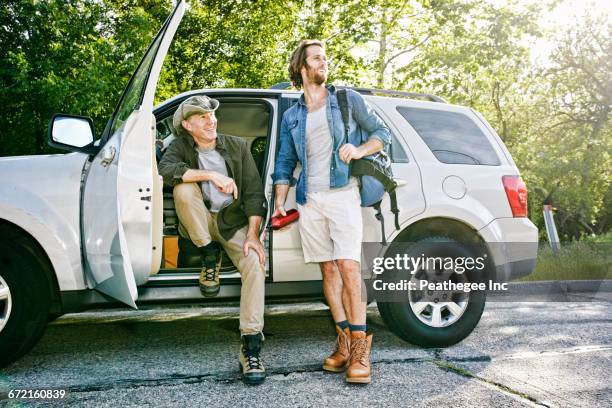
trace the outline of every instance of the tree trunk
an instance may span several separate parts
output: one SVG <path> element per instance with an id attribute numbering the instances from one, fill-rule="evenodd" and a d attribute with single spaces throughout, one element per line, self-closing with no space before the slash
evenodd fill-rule
<path id="1" fill-rule="evenodd" d="M 380 35 L 380 46 L 378 56 L 378 64 L 377 87 L 383 89 L 385 88 L 384 77 L 385 70 L 386 66 L 387 40 L 388 31 L 387 30 L 386 14 L 383 9 L 380 22 L 381 26 Z"/>
<path id="2" fill-rule="evenodd" d="M 593 145 L 607 121 L 610 111 L 609 105 L 604 107 L 603 111 L 595 121 L 592 129 L 588 137 L 585 152 L 585 156 L 582 161 L 581 178 L 582 186 L 586 187 L 588 193 L 588 187 L 590 180 L 591 164 L 593 160 L 591 156 Z M 587 200 L 582 200 L 581 210 L 585 215 L 587 212 Z"/>
<path id="3" fill-rule="evenodd" d="M 501 107 L 501 95 L 501 85 L 497 80 L 492 87 L 492 100 L 495 110 L 498 121 L 501 127 L 500 137 L 505 144 L 508 138 L 508 126 L 507 122 L 504 117 L 503 111 Z"/>

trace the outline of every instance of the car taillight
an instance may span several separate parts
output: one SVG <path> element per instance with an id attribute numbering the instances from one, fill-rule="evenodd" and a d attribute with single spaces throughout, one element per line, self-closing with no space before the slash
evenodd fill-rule
<path id="1" fill-rule="evenodd" d="M 514 217 L 527 217 L 528 213 L 528 192 L 525 184 L 521 177 L 516 175 L 508 175 L 502 177 L 502 180 L 508 200 L 510 206 Z"/>

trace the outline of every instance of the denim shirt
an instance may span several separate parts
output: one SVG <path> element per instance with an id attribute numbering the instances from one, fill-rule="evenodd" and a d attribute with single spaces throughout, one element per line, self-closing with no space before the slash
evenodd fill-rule
<path id="1" fill-rule="evenodd" d="M 297 182 L 296 191 L 296 202 L 301 205 L 306 204 L 308 167 L 306 149 L 306 120 L 308 111 L 303 93 L 297 102 L 284 113 L 281 124 L 277 156 L 275 162 L 275 168 L 272 178 L 274 184 L 292 184 L 293 174 L 298 161 L 302 164 L 302 169 Z M 380 140 L 386 148 L 390 143 L 390 131 L 358 92 L 347 89 L 347 96 L 349 111 L 349 122 L 348 143 L 359 146 L 372 138 Z M 327 85 L 328 95 L 326 102 L 326 115 L 333 142 L 333 148 L 330 169 L 330 188 L 338 188 L 347 185 L 349 181 L 349 165 L 340 159 L 339 152 L 340 148 L 345 142 L 344 126 L 334 86 Z"/>

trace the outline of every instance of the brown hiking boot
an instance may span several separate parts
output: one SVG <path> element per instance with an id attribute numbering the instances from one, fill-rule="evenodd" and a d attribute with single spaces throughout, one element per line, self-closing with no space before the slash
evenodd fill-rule
<path id="1" fill-rule="evenodd" d="M 260 354 L 264 339 L 264 334 L 260 332 L 253 334 L 247 334 L 241 335 L 241 345 L 239 358 L 240 368 L 242 375 L 243 382 L 246 384 L 253 385 L 260 384 L 266 379 L 266 372 L 261 359 Z"/>
<path id="2" fill-rule="evenodd" d="M 220 281 L 219 274 L 222 262 L 222 254 L 216 244 L 215 242 L 202 249 L 202 268 L 198 279 L 201 293 L 206 297 L 214 297 L 219 293 L 220 287 Z"/>
<path id="3" fill-rule="evenodd" d="M 335 327 L 338 334 L 332 354 L 324 360 L 323 367 L 324 370 L 332 372 L 341 372 L 345 370 L 350 356 L 350 333 L 348 328 L 341 330 L 337 325 Z"/>
<path id="4" fill-rule="evenodd" d="M 361 331 L 356 331 L 351 334 L 350 358 L 346 374 L 346 381 L 350 383 L 370 383 L 371 381 L 370 355 L 372 343 L 372 334 Z"/>

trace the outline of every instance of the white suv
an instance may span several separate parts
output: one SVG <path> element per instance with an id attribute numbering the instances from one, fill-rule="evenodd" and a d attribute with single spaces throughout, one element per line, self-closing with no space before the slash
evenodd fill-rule
<path id="1" fill-rule="evenodd" d="M 179 95 L 154 108 L 153 99 L 163 60 L 186 7 L 180 1 L 153 41 L 122 96 L 100 139 L 95 142 L 91 119 L 66 115 L 54 115 L 49 128 L 49 142 L 54 146 L 70 150 L 71 154 L 4 158 L 0 160 L 0 332 L 0 366 L 6 365 L 31 349 L 42 334 L 48 321 L 62 314 L 120 301 L 134 308 L 144 302 L 209 301 L 201 296 L 198 284 L 199 259 L 189 240 L 179 237 L 171 191 L 165 191 L 157 171 L 157 161 L 172 138 L 170 130 L 171 116 L 180 102 L 190 95 L 207 94 L 219 100 L 219 131 L 246 138 L 262 177 L 269 203 L 273 193 L 271 179 L 282 113 L 299 97 L 296 92 L 282 90 L 224 89 L 199 90 Z M 537 228 L 526 218 L 527 192 L 508 150 L 485 119 L 472 109 L 448 104 L 432 96 L 414 95 L 431 101 L 420 101 L 403 97 L 379 97 L 361 89 L 370 105 L 391 129 L 393 172 L 401 181 L 397 193 L 400 229 L 396 231 L 387 198 L 383 201 L 387 242 L 443 242 L 446 255 L 462 254 L 472 244 L 482 245 L 488 256 L 487 268 L 471 280 L 507 280 L 532 273 L 537 252 Z M 383 319 L 399 337 L 426 347 L 454 344 L 468 335 L 478 323 L 484 306 L 485 292 L 440 301 L 415 301 L 411 295 L 394 302 L 377 302 Z M 304 264 L 297 225 L 285 229 L 261 231 L 268 252 L 266 298 L 289 299 L 322 298 L 321 276 L 317 264 Z M 229 260 L 222 269 L 222 287 L 217 299 L 239 298 L 241 278 Z M 364 242 L 380 242 L 382 231 L 372 209 L 364 209 Z M 289 195 L 286 208 L 296 208 L 294 188 Z M 518 250 L 508 243 L 523 243 Z"/>

